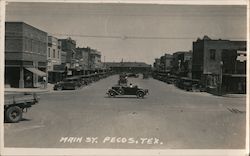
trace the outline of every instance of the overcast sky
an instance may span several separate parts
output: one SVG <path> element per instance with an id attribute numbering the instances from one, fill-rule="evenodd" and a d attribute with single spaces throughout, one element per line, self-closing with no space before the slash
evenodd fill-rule
<path id="1" fill-rule="evenodd" d="M 102 61 L 109 61 L 131 61 L 144 62 L 152 64 L 155 58 L 162 56 L 165 53 L 173 53 L 179 51 L 187 51 L 192 50 L 192 42 L 206 35 L 214 39 L 246 40 L 246 6 L 194 6 L 143 4 L 87 4 L 82 3 L 78 4 L 48 3 L 9 3 L 6 8 L 6 21 L 22 21 L 59 38 L 65 38 L 69 36 L 77 42 L 77 46 L 82 47 L 88 46 L 102 52 Z"/>

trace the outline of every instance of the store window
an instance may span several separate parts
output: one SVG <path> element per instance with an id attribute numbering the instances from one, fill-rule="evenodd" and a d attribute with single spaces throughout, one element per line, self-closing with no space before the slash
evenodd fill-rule
<path id="1" fill-rule="evenodd" d="M 216 50 L 214 49 L 210 49 L 210 60 L 215 60 L 216 58 Z"/>

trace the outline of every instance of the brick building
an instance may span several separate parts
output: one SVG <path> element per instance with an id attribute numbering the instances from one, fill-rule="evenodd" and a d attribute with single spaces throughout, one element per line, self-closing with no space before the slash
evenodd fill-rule
<path id="1" fill-rule="evenodd" d="M 101 57 L 101 52 L 98 51 L 94 49 L 90 49 L 89 58 L 89 65 L 90 69 L 98 69 L 102 68 Z"/>
<path id="2" fill-rule="evenodd" d="M 34 27 L 23 22 L 6 22 L 5 25 L 5 84 L 9 84 L 12 87 L 17 87 L 21 88 L 28 87 L 38 87 L 40 82 L 42 81 L 42 77 L 46 76 L 47 60 L 47 33 Z"/>
<path id="3" fill-rule="evenodd" d="M 206 36 L 202 39 L 197 39 L 197 41 L 193 42 L 193 47 L 192 70 L 192 78 L 196 79 L 200 79 L 207 88 L 209 92 L 217 94 L 226 93 L 245 93 L 246 87 L 246 59 L 238 59 L 246 56 L 246 41 L 240 41 L 220 40 L 222 39 L 217 40 L 213 40 Z"/>
<path id="4" fill-rule="evenodd" d="M 90 67 L 90 53 L 91 49 L 89 47 L 83 48 L 78 48 L 80 47 L 76 48 L 76 59 L 79 60 L 79 64 L 81 68 L 81 69 L 86 70 L 88 70 Z"/>
<path id="5" fill-rule="evenodd" d="M 67 52 L 66 52 L 62 50 L 61 51 L 61 64 L 66 64 Z"/>
<path id="6" fill-rule="evenodd" d="M 188 51 L 179 51 L 181 52 L 177 52 L 173 53 L 172 66 L 172 73 L 179 76 L 184 77 L 190 77 L 191 79 L 191 72 L 192 56 L 192 52 Z"/>
<path id="7" fill-rule="evenodd" d="M 67 64 L 71 67 L 72 66 L 74 66 L 75 55 L 76 51 L 75 52 L 76 48 L 76 41 L 71 39 L 70 37 L 66 39 L 59 39 L 60 43 L 61 41 L 61 47 L 62 45 L 61 50 L 65 52 L 66 52 L 66 62 L 65 60 L 66 64 Z"/>
<path id="8" fill-rule="evenodd" d="M 172 67 L 172 62 L 173 56 L 170 54 L 164 54 L 164 55 L 160 57 L 160 70 L 166 72 L 170 71 Z"/>
<path id="9" fill-rule="evenodd" d="M 60 41 L 55 37 L 52 36 L 48 36 L 48 50 L 47 55 L 48 67 L 48 71 L 53 71 L 54 69 L 54 65 L 60 65 L 61 63 L 61 41 Z"/>
<path id="10" fill-rule="evenodd" d="M 161 70 L 160 69 L 160 59 L 159 58 L 155 58 L 155 61 L 153 65 L 155 71 Z"/>
<path id="11" fill-rule="evenodd" d="M 48 82 L 50 83 L 54 83 L 59 81 L 63 79 L 64 75 L 64 66 L 66 62 L 66 54 L 65 52 L 65 57 L 63 57 L 63 51 L 60 49 L 62 48 L 61 41 L 57 38 L 53 36 L 48 36 L 48 47 L 47 58 L 48 78 Z M 63 66 L 62 63 L 62 62 L 64 62 Z"/>

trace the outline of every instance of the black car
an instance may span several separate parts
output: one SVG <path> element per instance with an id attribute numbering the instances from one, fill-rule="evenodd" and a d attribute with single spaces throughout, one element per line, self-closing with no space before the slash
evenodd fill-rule
<path id="1" fill-rule="evenodd" d="M 185 90 L 188 91 L 198 90 L 198 88 L 201 92 L 203 90 L 201 90 L 202 88 L 200 84 L 200 81 L 196 79 L 186 78 L 188 77 L 183 77 L 179 79 L 176 83 L 176 85 L 177 87 Z"/>
<path id="2" fill-rule="evenodd" d="M 140 76 L 138 74 L 132 73 L 128 73 L 127 76 L 130 77 L 138 78 Z"/>
<path id="3" fill-rule="evenodd" d="M 132 86 L 133 85 L 127 86 L 120 85 L 117 85 L 113 86 L 113 87 L 109 89 L 107 93 L 109 97 L 114 97 L 118 95 L 135 95 L 139 98 L 143 98 L 147 93 L 148 95 L 148 89 L 142 89 L 137 86 L 138 85 Z"/>
<path id="4" fill-rule="evenodd" d="M 68 78 L 67 78 L 59 82 L 54 85 L 54 90 L 60 90 L 69 89 L 73 89 L 75 90 L 81 87 L 82 85 L 82 79 L 79 77 L 70 77 Z"/>
<path id="5" fill-rule="evenodd" d="M 148 79 L 149 78 L 149 74 L 147 73 L 143 73 L 143 79 Z"/>
<path id="6" fill-rule="evenodd" d="M 168 76 L 165 82 L 168 84 L 175 84 L 177 79 L 178 78 L 172 75 L 170 76 Z"/>

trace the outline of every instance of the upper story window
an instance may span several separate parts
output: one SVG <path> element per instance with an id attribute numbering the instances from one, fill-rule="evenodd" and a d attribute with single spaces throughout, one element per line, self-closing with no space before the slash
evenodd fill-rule
<path id="1" fill-rule="evenodd" d="M 28 39 L 25 38 L 24 41 L 24 50 L 27 51 L 28 51 Z"/>
<path id="2" fill-rule="evenodd" d="M 50 48 L 48 48 L 48 57 L 50 57 Z"/>
<path id="3" fill-rule="evenodd" d="M 53 49 L 53 58 L 57 57 L 55 56 L 56 54 L 55 53 L 55 49 Z"/>
<path id="4" fill-rule="evenodd" d="M 210 60 L 215 60 L 216 58 L 216 50 L 214 49 L 210 49 Z"/>

